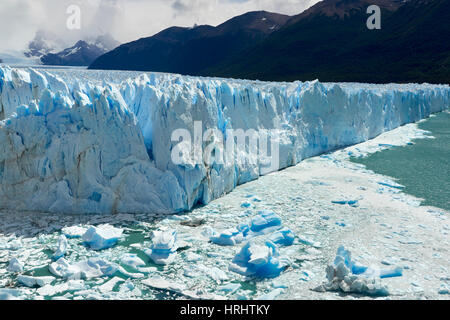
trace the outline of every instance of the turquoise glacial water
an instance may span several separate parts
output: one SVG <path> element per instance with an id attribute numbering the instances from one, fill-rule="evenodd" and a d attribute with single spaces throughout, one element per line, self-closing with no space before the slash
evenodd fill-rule
<path id="1" fill-rule="evenodd" d="M 419 124 L 419 128 L 429 131 L 436 139 L 419 139 L 415 140 L 413 145 L 409 145 L 401 147 L 395 147 L 372 154 L 365 158 L 352 158 L 353 162 L 364 164 L 369 169 L 377 173 L 389 176 L 397 179 L 397 182 L 405 186 L 404 192 L 424 200 L 421 205 L 428 206 L 433 206 L 445 209 L 450 210 L 450 112 L 442 112 L 434 116 Z"/>

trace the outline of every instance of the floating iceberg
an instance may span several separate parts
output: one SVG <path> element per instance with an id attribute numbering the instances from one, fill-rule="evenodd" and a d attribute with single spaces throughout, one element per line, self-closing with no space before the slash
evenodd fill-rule
<path id="1" fill-rule="evenodd" d="M 214 235 L 210 237 L 210 241 L 216 244 L 223 246 L 233 246 L 240 243 L 244 240 L 244 237 L 241 231 L 240 231 L 236 228 L 233 228 L 226 230 L 221 233 L 218 235 Z"/>
<path id="2" fill-rule="evenodd" d="M 177 230 L 170 230 L 168 231 L 154 231 L 153 242 L 150 249 L 145 252 L 155 264 L 167 264 L 172 263 L 176 256 L 177 244 Z"/>
<path id="3" fill-rule="evenodd" d="M 122 256 L 121 260 L 121 264 L 137 270 L 138 269 L 145 266 L 146 264 L 144 261 L 135 254 L 126 254 Z"/>
<path id="4" fill-rule="evenodd" d="M 282 223 L 281 218 L 272 211 L 267 210 L 259 211 L 257 216 L 252 217 L 248 223 L 240 223 L 237 227 L 228 229 L 220 233 L 212 232 L 210 237 L 210 241 L 221 246 L 233 246 L 254 237 L 271 233 L 281 228 Z M 283 235 L 280 237 L 290 237 L 290 234 Z M 276 241 L 285 241 L 281 239 L 276 239 Z M 277 235 L 273 235 L 274 239 L 278 236 Z M 291 240 L 285 240 L 288 242 Z"/>
<path id="5" fill-rule="evenodd" d="M 97 257 L 93 257 L 83 261 L 77 262 L 72 264 L 63 258 L 61 258 L 55 262 L 51 263 L 49 267 L 50 272 L 56 276 L 61 278 L 78 280 L 79 279 L 88 279 L 101 277 L 106 276 L 112 276 L 118 271 L 118 267 L 116 264 L 106 261 L 101 258 Z"/>
<path id="6" fill-rule="evenodd" d="M 294 233 L 290 230 L 286 228 L 283 228 L 283 229 L 269 236 L 268 240 L 269 240 L 273 243 L 278 244 L 276 245 L 288 246 L 292 245 L 294 243 L 295 237 Z"/>
<path id="7" fill-rule="evenodd" d="M 8 271 L 18 273 L 22 272 L 25 265 L 16 258 L 12 258 L 14 259 L 11 259 L 8 265 L 7 270 Z"/>
<path id="8" fill-rule="evenodd" d="M 450 89 L 448 85 L 411 84 L 401 85 L 381 85 L 308 82 L 278 83 L 224 79 L 185 77 L 177 75 L 144 73 L 134 78 L 127 79 L 119 73 L 75 71 L 67 71 L 59 76 L 42 70 L 18 69 L 0 66 L 0 208 L 8 209 L 65 213 L 174 213 L 191 209 L 197 204 L 205 204 L 233 190 L 236 186 L 253 180 L 264 174 L 296 164 L 306 158 L 365 141 L 402 125 L 420 120 L 434 113 L 448 108 L 450 104 Z M 267 139 L 277 143 L 279 147 L 279 161 L 273 166 L 268 166 L 268 156 L 263 153 L 245 157 L 245 146 L 238 146 L 233 158 L 223 164 L 195 159 L 198 154 L 209 156 L 206 151 L 214 149 L 214 155 L 220 155 L 222 146 L 219 137 L 227 134 L 228 130 L 256 131 L 267 135 Z M 179 129 L 187 130 L 194 137 L 196 131 L 205 132 L 191 148 L 171 136 Z M 181 151 L 183 163 L 172 162 L 173 150 Z"/>
<path id="9" fill-rule="evenodd" d="M 56 278 L 50 276 L 38 277 L 28 276 L 24 275 L 20 275 L 19 277 L 18 275 L 17 281 L 21 284 L 31 288 L 38 286 L 38 287 L 42 287 L 46 285 L 51 284 L 55 279 Z"/>
<path id="10" fill-rule="evenodd" d="M 67 238 L 63 235 L 62 235 L 59 237 L 57 249 L 53 255 L 52 257 L 55 261 L 62 257 L 66 254 L 68 246 L 68 243 Z"/>
<path id="11" fill-rule="evenodd" d="M 230 270 L 246 276 L 254 276 L 262 278 L 273 278 L 279 276 L 281 273 L 290 263 L 289 259 L 280 256 L 277 248 L 271 241 L 267 241 L 261 245 L 255 242 L 247 242 L 240 251 L 234 258 L 230 266 Z"/>
<path id="12" fill-rule="evenodd" d="M 91 226 L 82 237 L 83 242 L 91 248 L 95 250 L 101 250 L 109 248 L 113 246 L 117 243 L 123 232 L 123 230 L 114 227 L 109 225 L 104 225 L 97 227 Z"/>
<path id="13" fill-rule="evenodd" d="M 0 300 L 23 300 L 23 298 L 21 296 L 21 291 L 17 289 L 8 289 L 0 288 Z"/>
<path id="14" fill-rule="evenodd" d="M 326 270 L 328 282 L 314 289 L 314 290 L 319 292 L 332 291 L 342 291 L 346 293 L 356 293 L 374 296 L 388 296 L 389 294 L 388 288 L 380 282 L 380 279 L 390 277 L 402 276 L 402 268 L 388 269 L 381 269 L 374 267 L 368 267 L 359 264 L 351 260 L 351 252 L 341 246 L 338 249 L 336 257 L 332 265 L 329 265 Z"/>
<path id="15" fill-rule="evenodd" d="M 223 285 L 218 287 L 218 290 L 221 291 L 226 292 L 224 293 L 230 294 L 235 292 L 241 288 L 241 284 L 237 283 L 228 283 L 230 284 Z"/>
<path id="16" fill-rule="evenodd" d="M 276 228 L 280 227 L 282 223 L 281 218 L 272 211 L 266 210 L 262 211 L 260 211 L 257 216 L 253 217 L 249 225 L 250 229 L 253 233 L 262 233 L 267 229 L 272 228 Z"/>
<path id="17" fill-rule="evenodd" d="M 63 235 L 67 238 L 80 238 L 86 233 L 87 229 L 87 228 L 79 226 L 73 226 L 69 227 L 64 227 L 61 231 Z"/>

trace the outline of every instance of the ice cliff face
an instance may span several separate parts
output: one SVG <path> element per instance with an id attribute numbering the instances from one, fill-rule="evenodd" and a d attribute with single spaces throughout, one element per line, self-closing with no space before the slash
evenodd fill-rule
<path id="1" fill-rule="evenodd" d="M 275 170 L 294 165 L 303 159 L 341 147 L 362 142 L 401 125 L 419 120 L 450 106 L 450 86 L 405 85 L 323 84 L 319 82 L 272 83 L 185 77 L 163 74 L 143 74 L 124 81 L 102 81 L 115 77 L 108 73 L 74 71 L 68 76 L 61 77 L 44 71 L 22 70 L 0 67 L 0 208 L 24 210 L 76 213 L 152 212 L 172 213 L 190 209 L 197 203 L 206 203 L 230 191 L 238 185 L 256 179 L 267 171 L 265 159 L 257 155 L 255 161 L 238 161 L 222 164 L 212 164 L 202 161 L 177 164 L 172 161 L 172 152 L 179 142 L 171 139 L 173 131 L 182 128 L 194 133 L 194 121 L 201 122 L 202 133 L 212 128 L 226 135 L 228 129 L 270 130 L 269 136 L 279 143 L 279 162 Z M 211 146 L 220 148 L 220 143 L 211 136 L 201 143 L 204 150 Z M 235 158 L 242 156 L 238 146 Z"/>

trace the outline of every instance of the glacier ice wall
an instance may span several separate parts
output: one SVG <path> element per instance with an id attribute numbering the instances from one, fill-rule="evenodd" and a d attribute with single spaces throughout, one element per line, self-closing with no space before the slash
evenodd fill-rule
<path id="1" fill-rule="evenodd" d="M 195 204 L 206 203 L 229 192 L 238 185 L 256 179 L 264 173 L 264 159 L 257 158 L 255 163 L 243 162 L 222 165 L 202 163 L 177 165 L 172 162 L 171 153 L 177 142 L 171 141 L 172 131 L 181 128 L 194 132 L 194 121 L 201 121 L 204 133 L 209 128 L 215 128 L 225 133 L 227 129 L 268 129 L 278 132 L 277 137 L 280 147 L 279 169 L 294 165 L 306 158 L 342 147 L 365 141 L 404 124 L 417 121 L 450 106 L 450 89 L 448 85 L 399 85 L 331 84 L 317 82 L 271 83 L 225 79 L 200 78 L 163 74 L 140 74 L 122 81 L 107 72 L 74 71 L 61 74 L 40 70 L 0 67 L 0 208 L 23 210 L 77 213 L 149 212 L 172 213 L 191 209 Z M 203 142 L 203 148 L 212 142 Z"/>

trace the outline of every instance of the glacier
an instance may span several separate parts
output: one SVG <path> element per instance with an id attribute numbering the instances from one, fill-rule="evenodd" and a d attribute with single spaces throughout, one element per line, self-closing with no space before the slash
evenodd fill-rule
<path id="1" fill-rule="evenodd" d="M 172 133 L 179 128 L 194 132 L 195 122 L 201 121 L 203 132 L 213 128 L 225 134 L 227 129 L 258 130 L 277 132 L 280 160 L 276 170 L 295 165 L 304 159 L 369 140 L 383 133 L 408 123 L 416 122 L 450 106 L 450 89 L 449 85 L 405 84 L 373 85 L 369 84 L 305 82 L 279 83 L 226 79 L 193 77 L 170 74 L 74 70 L 16 69 L 1 65 L 0 70 L 0 209 L 65 213 L 148 213 L 167 214 L 187 211 L 200 204 L 205 204 L 230 192 L 238 185 L 254 180 L 268 173 L 265 158 L 257 156 L 256 162 L 244 161 L 223 164 L 195 163 L 175 164 L 170 155 L 179 142 L 171 140 Z M 210 148 L 211 140 L 202 141 L 202 150 Z"/>

